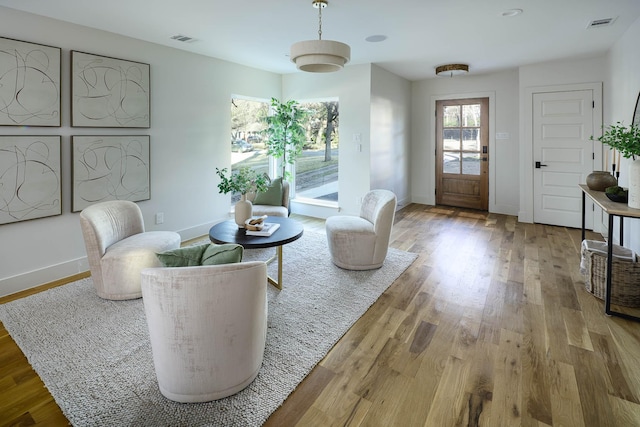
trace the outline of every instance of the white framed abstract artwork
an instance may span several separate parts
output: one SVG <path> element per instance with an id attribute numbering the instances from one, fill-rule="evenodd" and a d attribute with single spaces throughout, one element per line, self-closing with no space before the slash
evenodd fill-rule
<path id="1" fill-rule="evenodd" d="M 0 224 L 4 224 L 52 216 L 61 215 L 61 136 L 0 136 Z"/>
<path id="2" fill-rule="evenodd" d="M 130 128 L 150 128 L 150 68 L 148 64 L 75 51 L 71 51 L 71 126 L 77 127 Z"/>
<path id="3" fill-rule="evenodd" d="M 72 136 L 71 146 L 72 152 L 72 211 L 77 212 L 94 203 L 111 200 L 127 200 L 136 202 L 150 199 L 150 136 Z"/>
<path id="4" fill-rule="evenodd" d="M 61 127 L 61 49 L 54 47 L 0 37 L 0 126 L 38 126 Z"/>

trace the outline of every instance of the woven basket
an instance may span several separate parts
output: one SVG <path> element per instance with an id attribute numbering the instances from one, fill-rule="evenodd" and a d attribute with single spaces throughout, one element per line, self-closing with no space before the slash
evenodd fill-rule
<path id="1" fill-rule="evenodd" d="M 631 307 L 640 307 L 640 261 L 632 262 L 613 255 L 612 267 L 611 303 L 622 306 Z M 582 249 L 582 258 L 583 272 L 585 276 L 585 286 L 586 290 L 598 298 L 604 300 L 606 293 L 606 278 L 607 256 L 598 251 L 590 250 L 587 245 L 583 244 Z M 624 251 L 624 248 L 614 246 L 614 252 Z"/>

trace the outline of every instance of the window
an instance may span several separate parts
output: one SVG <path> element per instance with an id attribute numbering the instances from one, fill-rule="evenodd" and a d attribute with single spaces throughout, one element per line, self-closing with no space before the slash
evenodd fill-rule
<path id="1" fill-rule="evenodd" d="M 339 119 L 338 99 L 333 99 L 325 101 L 301 102 L 300 106 L 309 112 L 307 121 L 306 142 L 301 155 L 296 159 L 295 168 L 292 172 L 295 188 L 291 192 L 292 197 L 303 200 L 314 200 L 324 204 L 337 205 L 338 197 Z M 267 126 L 264 118 L 269 114 L 270 102 L 265 100 L 255 100 L 234 96 L 231 101 L 231 168 L 232 172 L 248 166 L 260 173 L 268 173 L 271 177 L 275 176 L 275 161 L 269 158 L 264 140 L 264 132 Z M 232 204 L 240 199 L 240 194 L 232 194 Z"/>
<path id="2" fill-rule="evenodd" d="M 232 172 L 244 167 L 249 167 L 260 173 L 268 173 L 271 177 L 269 159 L 266 153 L 266 148 L 261 134 L 266 127 L 264 120 L 269 110 L 269 105 L 268 101 L 244 99 L 239 97 L 233 97 L 231 101 L 231 170 Z M 232 203 L 237 202 L 240 198 L 240 194 L 232 194 Z"/>
<path id="3" fill-rule="evenodd" d="M 328 204 L 337 204 L 338 197 L 339 125 L 339 103 L 337 99 L 332 100 L 300 103 L 301 107 L 309 111 L 307 130 L 307 142 L 304 147 L 301 156 L 297 158 L 295 168 L 295 195 L 297 199 L 309 199 Z"/>

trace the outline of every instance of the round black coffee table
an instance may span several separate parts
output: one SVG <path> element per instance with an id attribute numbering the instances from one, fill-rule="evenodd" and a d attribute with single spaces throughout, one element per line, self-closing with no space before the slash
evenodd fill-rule
<path id="1" fill-rule="evenodd" d="M 279 289 L 282 289 L 282 246 L 298 239 L 303 235 L 304 227 L 300 222 L 289 218 L 281 217 L 268 217 L 265 222 L 277 223 L 281 226 L 270 236 L 252 236 L 246 234 L 246 229 L 242 228 L 238 228 L 237 224 L 232 220 L 222 222 L 215 225 L 210 229 L 209 236 L 211 241 L 218 244 L 227 243 L 233 243 L 241 245 L 246 249 L 255 249 L 276 247 L 276 255 L 278 262 L 278 277 L 277 281 L 269 277 L 268 282 Z M 275 257 L 267 261 L 271 262 Z"/>

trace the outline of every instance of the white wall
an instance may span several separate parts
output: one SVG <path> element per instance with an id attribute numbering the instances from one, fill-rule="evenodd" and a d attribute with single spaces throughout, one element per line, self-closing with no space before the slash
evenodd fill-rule
<path id="1" fill-rule="evenodd" d="M 410 127 L 411 111 L 411 85 L 409 81 L 383 69 L 373 64 L 371 68 L 371 90 L 370 173 L 371 189 L 385 189 L 393 191 L 398 199 L 398 208 L 410 203 L 410 149 L 411 131 Z"/>
<path id="2" fill-rule="evenodd" d="M 605 82 L 604 99 L 605 105 L 604 124 L 608 125 L 621 120 L 627 125 L 631 123 L 636 102 L 640 88 L 640 56 L 638 48 L 638 40 L 640 40 L 640 18 L 632 25 L 610 51 L 606 59 L 607 75 Z M 636 253 L 640 253 L 640 220 L 634 219 L 627 219 L 624 226 L 625 238 L 624 245 L 633 249 Z M 620 186 L 628 187 L 628 166 L 630 161 L 623 158 L 621 167 Z M 615 242 L 619 234 L 616 229 L 613 234 Z"/>
<path id="3" fill-rule="evenodd" d="M 0 127 L 0 135 L 62 135 L 62 215 L 0 226 L 0 296 L 88 270 L 77 214 L 71 212 L 70 135 L 119 135 L 138 134 L 151 135 L 151 200 L 140 202 L 148 231 L 160 229 L 178 231 L 186 239 L 205 234 L 211 225 L 228 216 L 229 196 L 218 194 L 215 167 L 230 167 L 230 99 L 232 93 L 267 99 L 280 96 L 282 88 L 281 76 L 275 74 L 83 27 L 0 7 L 1 36 L 31 42 L 45 44 L 62 48 L 62 128 Z M 151 129 L 105 129 L 71 128 L 69 110 L 69 74 L 70 50 L 76 50 L 151 64 Z M 164 212 L 164 225 L 154 225 L 155 212 Z"/>
<path id="4" fill-rule="evenodd" d="M 358 214 L 360 207 L 357 202 L 370 188 L 370 111 L 369 107 L 371 100 L 371 65 L 351 65 L 336 73 L 300 73 L 283 75 L 283 85 L 282 100 L 305 100 L 339 97 L 340 132 L 339 181 L 339 212 Z M 296 204 L 295 201 L 292 205 L 293 212 L 322 217 L 327 217 L 338 212 L 336 209 L 324 209 L 317 206 Z M 357 151 L 354 135 L 360 135 L 362 151 Z"/>
<path id="5" fill-rule="evenodd" d="M 507 70 L 500 72 L 476 76 L 472 75 L 426 79 L 412 83 L 412 132 L 411 177 L 412 200 L 417 203 L 433 205 L 435 200 L 435 101 L 441 99 L 454 99 L 472 97 L 489 97 L 490 102 L 489 181 L 489 212 L 517 215 L 519 198 L 518 171 L 519 144 L 518 85 L 518 70 Z M 507 134 L 507 138 L 495 140 L 496 133 Z"/>

